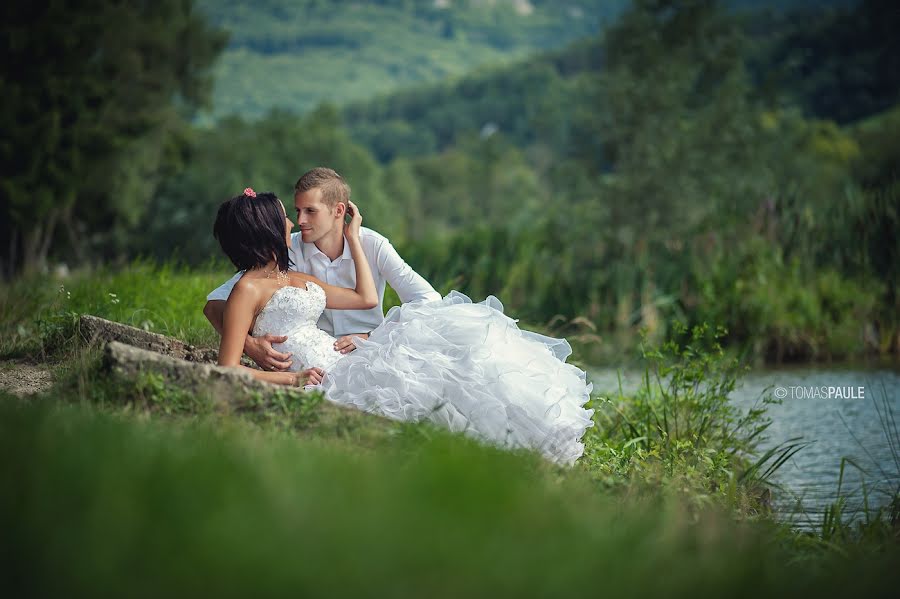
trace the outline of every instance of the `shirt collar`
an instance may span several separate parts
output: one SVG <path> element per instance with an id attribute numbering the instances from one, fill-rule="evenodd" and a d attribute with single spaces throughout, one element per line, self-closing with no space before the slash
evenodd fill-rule
<path id="1" fill-rule="evenodd" d="M 322 256 L 327 260 L 331 260 L 313 243 L 306 243 L 302 242 L 301 233 L 294 233 L 292 236 L 292 244 L 295 248 L 299 247 L 299 252 L 305 262 L 317 254 Z M 343 246 L 343 250 L 341 256 L 339 256 L 338 260 L 346 259 L 351 261 L 352 255 L 349 246 L 345 239 Z"/>
<path id="2" fill-rule="evenodd" d="M 300 233 L 292 233 L 291 238 L 291 246 L 290 251 L 294 254 L 294 258 L 298 256 L 304 261 L 307 261 L 311 253 L 310 254 L 305 246 L 313 244 L 303 244 Z"/>
<path id="3" fill-rule="evenodd" d="M 351 260 L 352 258 L 351 252 L 349 247 L 349 243 L 344 238 L 343 249 L 340 259 Z"/>

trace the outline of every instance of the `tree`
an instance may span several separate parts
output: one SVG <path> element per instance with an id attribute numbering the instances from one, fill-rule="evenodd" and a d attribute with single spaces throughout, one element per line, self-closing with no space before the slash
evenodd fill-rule
<path id="1" fill-rule="evenodd" d="M 147 214 L 146 225 L 136 232 L 133 249 L 162 258 L 171 257 L 176 247 L 180 258 L 194 264 L 222 254 L 212 235 L 212 226 L 219 204 L 249 186 L 259 191 L 274 191 L 286 205 L 289 215 L 293 215 L 293 185 L 304 172 L 316 166 L 329 166 L 338 171 L 352 187 L 352 198 L 364 215 L 365 225 L 391 236 L 395 235 L 404 213 L 388 202 L 381 188 L 381 172 L 376 161 L 366 149 L 350 140 L 333 106 L 324 105 L 302 118 L 285 111 L 272 111 L 262 119 L 250 122 L 234 117 L 221 120 L 215 127 L 207 130 L 194 129 L 186 142 L 184 164 L 162 182 Z"/>
<path id="2" fill-rule="evenodd" d="M 404 158 L 398 158 L 393 161 L 384 169 L 382 177 L 382 185 L 392 213 L 401 214 L 401 220 L 396 224 L 397 237 L 418 240 L 422 239 L 425 235 L 425 213 L 420 186 L 417 180 L 412 166 L 409 160 Z"/>
<path id="3" fill-rule="evenodd" d="M 777 40 L 758 68 L 760 75 L 782 80 L 807 113 L 818 118 L 828 118 L 844 124 L 887 110 L 900 102 L 900 45 L 897 34 L 900 23 L 900 11 L 895 0 L 862 0 L 851 6 L 824 12 L 800 11 L 790 16 L 786 23 L 776 23 L 774 36 Z"/>
<path id="4" fill-rule="evenodd" d="M 5 57 L 0 72 L 0 120 L 5 135 L 0 143 L 0 210 L 3 234 L 9 241 L 0 248 L 5 275 L 42 267 L 50 251 L 72 250 L 82 258 L 97 241 L 110 242 L 109 232 L 121 231 L 138 220 L 155 189 L 155 179 L 171 133 L 208 100 L 211 82 L 209 69 L 225 45 L 226 35 L 212 28 L 193 10 L 191 0 L 124 1 L 90 0 L 9 0 L 0 11 L 0 46 Z"/>

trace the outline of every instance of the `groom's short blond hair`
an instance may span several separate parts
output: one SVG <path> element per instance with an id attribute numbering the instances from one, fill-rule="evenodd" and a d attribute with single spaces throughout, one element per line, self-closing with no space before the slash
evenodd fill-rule
<path id="1" fill-rule="evenodd" d="M 339 201 L 348 206 L 351 191 L 350 187 L 338 173 L 332 169 L 325 167 L 316 167 L 302 175 L 295 184 L 294 191 L 295 195 L 314 189 L 320 189 L 322 193 L 322 201 L 332 209 Z"/>

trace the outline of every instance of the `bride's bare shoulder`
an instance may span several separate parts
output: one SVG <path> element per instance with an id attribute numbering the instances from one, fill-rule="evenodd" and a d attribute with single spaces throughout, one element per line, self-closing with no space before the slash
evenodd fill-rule
<path id="1" fill-rule="evenodd" d="M 264 289 L 261 281 L 254 278 L 244 276 L 235 285 L 230 294 L 226 302 L 226 313 L 230 312 L 238 314 L 243 313 L 250 314 L 254 314 L 258 313 L 264 303 Z"/>
<path id="2" fill-rule="evenodd" d="M 231 293 L 231 296 L 238 295 L 244 297 L 257 297 L 262 293 L 263 289 L 261 283 L 261 281 L 255 278 L 244 276 L 236 283 Z"/>

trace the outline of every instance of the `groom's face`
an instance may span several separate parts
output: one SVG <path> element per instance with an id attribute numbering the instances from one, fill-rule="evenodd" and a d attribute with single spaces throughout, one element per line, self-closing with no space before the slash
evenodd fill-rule
<path id="1" fill-rule="evenodd" d="M 297 218 L 297 226 L 300 230 L 303 243 L 315 243 L 341 225 L 342 217 L 338 212 L 337 208 L 330 208 L 322 199 L 322 189 L 315 188 L 295 194 L 295 206 Z"/>

